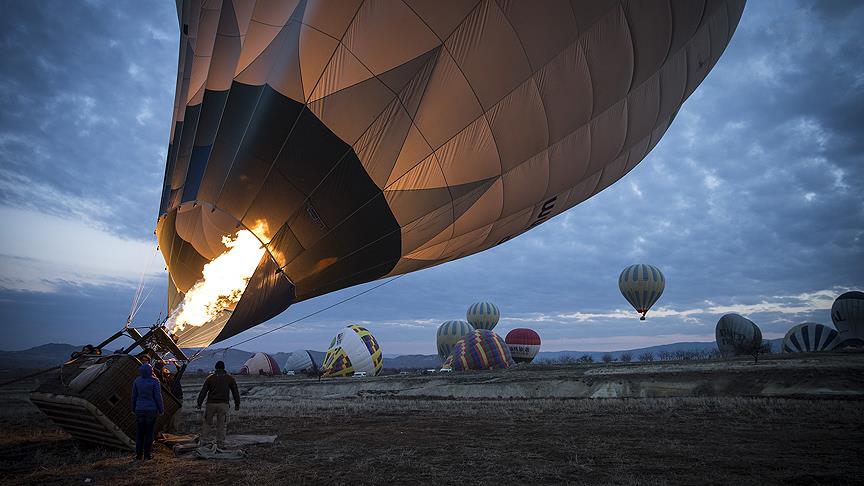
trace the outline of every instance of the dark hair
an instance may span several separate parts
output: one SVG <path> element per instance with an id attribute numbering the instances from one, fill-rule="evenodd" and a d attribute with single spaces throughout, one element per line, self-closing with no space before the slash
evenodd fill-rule
<path id="1" fill-rule="evenodd" d="M 220 370 L 218 369 L 224 370 L 225 368 L 225 363 L 222 361 L 217 361 L 215 364 L 215 369 Z"/>

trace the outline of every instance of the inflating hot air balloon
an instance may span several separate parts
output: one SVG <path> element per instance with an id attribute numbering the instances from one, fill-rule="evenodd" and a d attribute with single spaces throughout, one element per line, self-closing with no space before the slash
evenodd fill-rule
<path id="1" fill-rule="evenodd" d="M 473 370 L 483 370 L 506 369 L 513 365 L 513 360 L 506 344 L 499 335 L 489 330 L 479 329 L 471 332 L 454 345 L 452 354 L 445 362 L 443 367 L 458 371 Z"/>
<path id="2" fill-rule="evenodd" d="M 246 361 L 240 371 L 241 374 L 258 375 L 263 375 L 272 376 L 280 373 L 280 368 L 277 362 L 271 355 L 261 352 L 256 353 Z"/>
<path id="3" fill-rule="evenodd" d="M 822 324 L 808 322 L 797 325 L 790 329 L 786 334 L 783 340 L 783 352 L 790 353 L 803 352 L 829 351 L 833 349 L 841 342 L 837 331 L 829 327 Z"/>
<path id="4" fill-rule="evenodd" d="M 439 358 L 444 361 L 451 355 L 453 346 L 466 335 L 475 329 L 468 322 L 456 320 L 457 321 L 446 321 L 439 327 L 436 334 L 437 350 Z"/>
<path id="5" fill-rule="evenodd" d="M 529 363 L 533 360 L 539 351 L 541 344 L 540 336 L 534 330 L 525 328 L 518 328 L 512 330 L 506 335 L 505 340 L 514 361 L 518 363 L 524 362 Z"/>
<path id="6" fill-rule="evenodd" d="M 761 331 L 757 325 L 748 319 L 735 313 L 731 313 L 723 316 L 719 319 L 715 329 L 715 335 L 718 348 L 721 353 L 726 356 L 731 356 L 750 353 L 762 344 L 762 335 Z"/>
<path id="7" fill-rule="evenodd" d="M 644 264 L 636 264 L 629 266 L 623 270 L 619 277 L 619 288 L 622 294 L 638 313 L 642 314 L 639 320 L 645 320 L 645 316 L 648 311 L 661 296 L 665 288 L 665 278 L 661 271 L 656 266 Z"/>
<path id="8" fill-rule="evenodd" d="M 839 334 L 842 343 L 841 346 L 860 346 L 864 345 L 864 292 L 856 291 L 850 291 L 839 296 L 832 305 L 831 314 L 832 320 Z"/>
<path id="9" fill-rule="evenodd" d="M 476 329 L 481 329 L 492 330 L 497 324 L 500 318 L 500 312 L 496 305 L 489 302 L 478 302 L 471 305 L 466 312 L 466 320 Z"/>
<path id="10" fill-rule="evenodd" d="M 292 352 L 287 359 L 283 368 L 283 373 L 288 372 L 292 372 L 296 374 L 300 373 L 308 375 L 317 375 L 319 371 L 319 367 L 311 353 L 307 350 L 300 349 Z"/>
<path id="11" fill-rule="evenodd" d="M 299 1 L 226 1 L 178 0 L 180 47 L 173 121 L 157 228 L 159 245 L 169 270 L 169 324 L 181 346 L 203 346 L 229 338 L 277 315 L 293 303 L 372 280 L 426 268 L 491 248 L 540 224 L 600 192 L 632 170 L 660 140 L 680 108 L 720 58 L 742 15 L 744 0 L 632 2 L 529 2 L 389 0 Z"/>
<path id="12" fill-rule="evenodd" d="M 349 325 L 341 331 L 332 339 L 324 359 L 321 370 L 324 377 L 350 376 L 357 372 L 364 372 L 370 376 L 379 375 L 383 364 L 383 357 L 381 349 L 376 339 L 367 329 L 357 325 Z"/>

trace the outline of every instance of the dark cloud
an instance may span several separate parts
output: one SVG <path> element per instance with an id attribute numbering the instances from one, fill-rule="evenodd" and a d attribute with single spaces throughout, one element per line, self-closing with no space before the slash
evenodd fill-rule
<path id="1" fill-rule="evenodd" d="M 859 2 L 749 2 L 735 36 L 717 66 L 687 103 L 658 147 L 626 177 L 589 201 L 490 251 L 410 275 L 276 334 L 256 346 L 274 350 L 302 347 L 323 348 L 336 328 L 352 322 L 367 322 L 388 352 L 433 352 L 432 338 L 437 321 L 461 317 L 474 299 L 497 301 L 506 317 L 501 327 L 534 326 L 552 346 L 573 348 L 590 339 L 607 339 L 607 349 L 641 343 L 645 337 L 708 339 L 720 314 L 732 310 L 749 314 L 769 333 L 777 334 L 804 320 L 830 321 L 826 307 L 842 288 L 864 288 L 864 138 L 864 51 L 859 38 L 864 12 Z M 171 6 L 139 3 L 71 4 L 60 6 L 33 1 L 3 18 L 0 138 L 0 203 L 77 216 L 142 240 L 151 233 L 161 184 L 176 65 L 176 18 Z M 82 320 L 110 332 L 117 317 L 124 317 L 131 293 L 69 287 L 52 294 L 5 293 L 3 322 L 38 323 L 39 332 L 20 334 L 16 342 L 36 344 L 65 333 L 52 302 L 82 304 Z M 619 270 L 640 260 L 661 266 L 669 282 L 655 317 L 644 323 L 620 315 L 627 308 L 616 287 Z M 374 285 L 370 284 L 299 304 L 241 339 L 312 312 Z M 89 333 L 104 330 L 87 323 Z"/>
<path id="2" fill-rule="evenodd" d="M 29 207 L 59 215 L 83 217 L 128 237 L 144 239 L 152 232 L 155 222 L 173 100 L 177 45 L 176 18 L 172 3 L 124 2 L 73 3 L 59 1 L 51 2 L 17 2 L 5 9 L 0 21 L 0 105 L 0 200 L 4 205 Z"/>

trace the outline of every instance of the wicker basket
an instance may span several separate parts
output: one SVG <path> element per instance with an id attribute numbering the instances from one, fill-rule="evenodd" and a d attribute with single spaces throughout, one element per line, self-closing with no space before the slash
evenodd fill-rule
<path id="1" fill-rule="evenodd" d="M 70 434 L 77 440 L 125 449 L 134 449 L 134 440 L 136 428 L 136 418 L 132 411 L 131 396 L 132 383 L 139 375 L 140 362 L 135 357 L 124 354 L 115 354 L 88 362 L 65 365 L 57 375 L 30 394 L 31 401 L 58 425 Z M 163 384 L 162 389 L 164 413 L 156 422 L 156 432 L 160 430 L 180 408 L 181 404 Z M 68 384 L 88 367 L 100 363 L 107 363 L 103 371 L 76 393 Z"/>

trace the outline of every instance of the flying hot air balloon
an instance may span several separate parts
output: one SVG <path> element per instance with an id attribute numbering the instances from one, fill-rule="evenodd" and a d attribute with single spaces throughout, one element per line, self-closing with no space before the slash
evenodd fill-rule
<path id="1" fill-rule="evenodd" d="M 660 269 L 653 265 L 641 264 L 629 265 L 619 276 L 619 289 L 624 297 L 634 308 L 637 312 L 642 314 L 639 320 L 646 320 L 645 316 L 649 309 L 655 304 L 662 294 L 665 288 L 665 278 Z"/>
<path id="2" fill-rule="evenodd" d="M 173 120 L 156 234 L 169 272 L 169 326 L 181 346 L 204 346 L 227 339 L 277 315 L 293 303 L 369 281 L 434 266 L 491 248 L 540 224 L 600 192 L 632 170 L 660 140 L 680 108 L 720 58 L 742 15 L 744 0 L 669 2 L 452 2 L 367 0 L 278 2 L 178 0 L 180 47 Z"/>
<path id="3" fill-rule="evenodd" d="M 440 325 L 436 334 L 437 349 L 438 355 L 442 362 L 446 360 L 451 355 L 453 346 L 466 335 L 474 330 L 473 326 L 467 322 L 458 320 L 454 321 L 447 321 Z"/>
<path id="4" fill-rule="evenodd" d="M 383 365 L 383 357 L 381 349 L 376 339 L 367 329 L 358 325 L 349 325 L 338 333 L 332 340 L 324 358 L 321 370 L 322 376 L 327 377 L 350 376 L 357 372 L 364 372 L 370 376 L 379 374 Z"/>
<path id="5" fill-rule="evenodd" d="M 843 346 L 853 345 L 854 346 L 860 346 L 864 345 L 864 292 L 858 291 L 850 291 L 839 296 L 832 305 L 831 314 L 832 320 L 840 336 Z"/>

